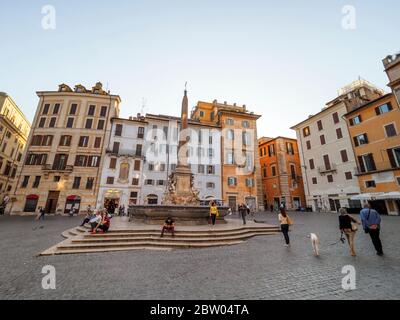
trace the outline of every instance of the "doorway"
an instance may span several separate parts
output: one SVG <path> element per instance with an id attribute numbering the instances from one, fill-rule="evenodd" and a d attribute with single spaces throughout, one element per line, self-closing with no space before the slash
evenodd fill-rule
<path id="1" fill-rule="evenodd" d="M 369 202 L 371 206 L 371 208 L 376 210 L 379 214 L 388 215 L 388 211 L 384 200 L 374 200 Z"/>
<path id="2" fill-rule="evenodd" d="M 46 202 L 45 213 L 49 214 L 53 214 L 56 213 L 57 207 L 60 191 L 49 191 L 48 197 Z"/>
<path id="3" fill-rule="evenodd" d="M 232 211 L 232 212 L 236 212 L 237 210 L 236 211 L 237 205 L 236 196 L 229 196 L 228 199 L 228 204 Z"/>

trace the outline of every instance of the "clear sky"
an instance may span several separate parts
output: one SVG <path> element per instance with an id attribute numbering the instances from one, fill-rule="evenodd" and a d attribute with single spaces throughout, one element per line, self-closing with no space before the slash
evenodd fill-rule
<path id="1" fill-rule="evenodd" d="M 179 115 L 184 83 L 188 81 L 189 101 L 191 107 L 199 100 L 208 101 L 216 100 L 247 105 L 249 109 L 263 116 L 259 121 L 259 135 L 274 136 L 280 135 L 295 136 L 290 127 L 316 112 L 337 95 L 337 90 L 360 76 L 387 90 L 387 81 L 381 59 L 400 50 L 399 32 L 400 28 L 400 2 L 396 0 L 360 0 L 356 1 L 322 0 L 273 1 L 265 0 L 98 0 L 48 0 L 44 1 L 0 0 L 0 90 L 10 94 L 30 120 L 33 119 L 38 99 L 35 92 L 39 90 L 56 90 L 59 83 L 65 82 L 71 86 L 80 83 L 90 88 L 99 80 L 122 99 L 121 116 L 126 117 L 139 113 L 145 100 L 145 112 Z M 356 10 L 356 29 L 347 30 L 342 27 L 342 7 L 351 4 Z M 56 30 L 42 29 L 43 5 L 53 5 L 56 11 Z"/>

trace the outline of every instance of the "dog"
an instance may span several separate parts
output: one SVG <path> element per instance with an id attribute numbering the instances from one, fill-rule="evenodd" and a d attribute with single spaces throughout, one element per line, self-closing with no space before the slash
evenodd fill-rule
<path id="1" fill-rule="evenodd" d="M 318 236 L 314 233 L 310 233 L 307 237 L 311 239 L 311 242 L 314 255 L 317 257 L 319 256 L 319 240 Z"/>

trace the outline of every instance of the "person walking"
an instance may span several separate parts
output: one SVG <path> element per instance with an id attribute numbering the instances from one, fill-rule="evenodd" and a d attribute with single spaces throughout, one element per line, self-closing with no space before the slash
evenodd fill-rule
<path id="1" fill-rule="evenodd" d="M 364 205 L 364 208 L 360 211 L 360 215 L 364 231 L 369 234 L 378 256 L 383 256 L 383 252 L 382 243 L 380 239 L 381 222 L 381 218 L 379 214 L 376 210 L 372 209 L 369 203 L 368 203 Z"/>
<path id="2" fill-rule="evenodd" d="M 215 225 L 217 216 L 219 215 L 218 209 L 215 202 L 212 202 L 210 209 L 210 216 L 212 224 L 213 225 Z"/>
<path id="3" fill-rule="evenodd" d="M 292 222 L 287 213 L 285 209 L 286 208 L 280 208 L 280 212 L 278 216 L 279 222 L 280 222 L 281 230 L 284 236 L 285 242 L 285 246 L 287 247 L 290 245 L 290 241 L 288 233 L 289 231 L 289 227 L 292 223 Z"/>
<path id="4" fill-rule="evenodd" d="M 271 204 L 270 207 L 270 212 L 274 212 L 274 205 Z"/>
<path id="5" fill-rule="evenodd" d="M 37 221 L 43 220 L 44 222 L 45 218 L 45 211 L 43 207 L 39 207 L 38 210 L 38 214 L 36 220 L 39 220 Z"/>
<path id="6" fill-rule="evenodd" d="M 247 209 L 245 205 L 244 204 L 240 204 L 238 210 L 239 210 L 239 214 L 243 221 L 243 225 L 246 225 L 246 218 L 247 212 L 246 208 Z"/>
<path id="7" fill-rule="evenodd" d="M 341 230 L 342 234 L 344 233 L 347 239 L 349 245 L 351 256 L 355 257 L 356 255 L 354 247 L 354 238 L 358 228 L 357 227 L 356 225 L 362 224 L 359 221 L 348 214 L 346 209 L 344 208 L 340 208 L 339 211 L 340 215 L 339 216 L 339 229 Z"/>

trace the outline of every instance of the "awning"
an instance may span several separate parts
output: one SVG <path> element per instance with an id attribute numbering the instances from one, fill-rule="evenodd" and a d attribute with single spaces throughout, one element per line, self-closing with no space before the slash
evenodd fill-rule
<path id="1" fill-rule="evenodd" d="M 82 199 L 78 196 L 74 195 L 71 195 L 67 197 L 67 201 L 77 201 Z"/>
<path id="2" fill-rule="evenodd" d="M 32 194 L 30 195 L 29 195 L 25 198 L 28 200 L 38 200 L 39 198 L 39 196 L 37 195 Z"/>
<path id="3" fill-rule="evenodd" d="M 381 192 L 377 193 L 365 193 L 353 196 L 349 199 L 354 200 L 381 200 L 396 199 L 400 199 L 400 192 L 389 192 L 387 193 Z"/>
<path id="4" fill-rule="evenodd" d="M 377 196 L 377 199 L 381 200 L 390 199 L 400 199 L 400 192 L 387 192 L 389 193 L 384 193 L 381 195 Z"/>

